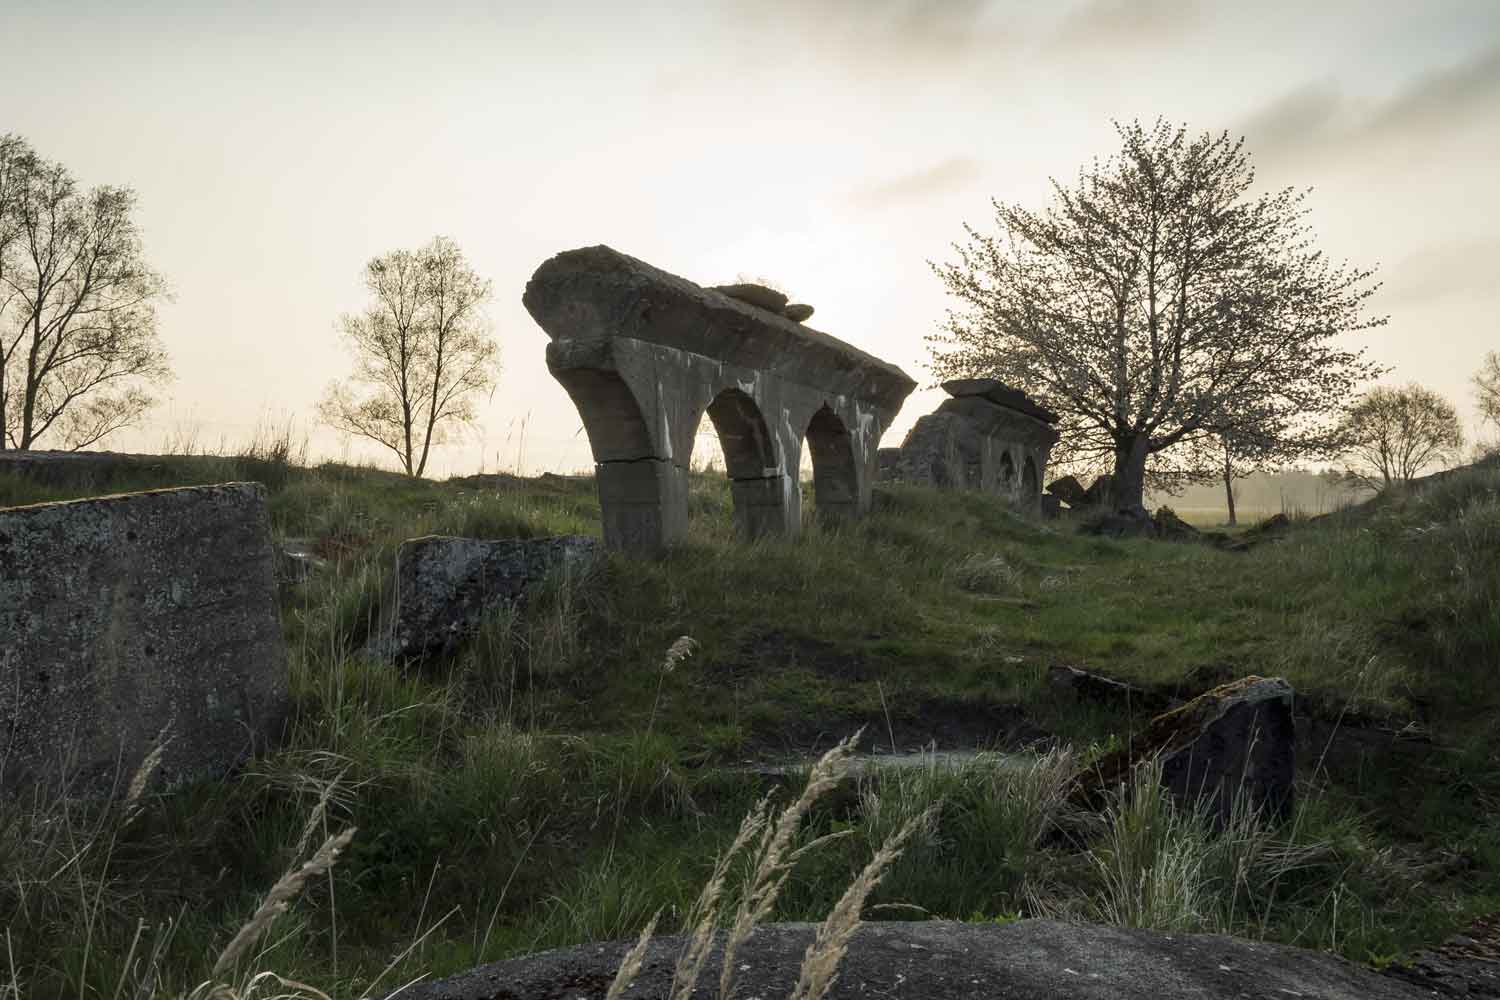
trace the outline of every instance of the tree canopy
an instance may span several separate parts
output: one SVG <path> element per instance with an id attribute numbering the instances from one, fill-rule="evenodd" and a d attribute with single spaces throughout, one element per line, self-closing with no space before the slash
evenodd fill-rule
<path id="1" fill-rule="evenodd" d="M 1472 378 L 1478 408 L 1482 419 L 1500 429 L 1500 352 L 1490 350 L 1485 356 L 1478 371 Z"/>
<path id="2" fill-rule="evenodd" d="M 1053 202 L 1040 212 L 994 201 L 997 233 L 985 233 L 965 224 L 967 240 L 954 246 L 957 260 L 932 266 L 956 301 L 940 333 L 928 339 L 939 377 L 996 377 L 1023 388 L 1063 415 L 1063 450 L 1073 456 L 1113 462 L 1116 506 L 1140 513 L 1148 470 L 1162 476 L 1202 476 L 1203 442 L 1217 438 L 1261 454 L 1296 454 L 1325 446 L 1352 391 L 1382 370 L 1342 344 L 1341 337 L 1386 322 L 1365 312 L 1376 287 L 1372 271 L 1330 262 L 1313 244 L 1303 190 L 1253 194 L 1255 175 L 1244 143 L 1223 133 L 1196 135 L 1159 121 L 1149 129 L 1136 122 L 1116 125 L 1122 148 L 1107 160 L 1084 167 L 1071 188 L 1053 180 Z"/>
<path id="3" fill-rule="evenodd" d="M 136 197 L 129 188 L 109 186 L 81 189 L 65 165 L 41 159 L 19 135 L 0 135 L 0 448 L 31 448 L 54 440 L 64 448 L 83 448 L 138 420 L 154 402 L 142 387 L 169 378 L 168 362 L 157 333 L 155 303 L 166 295 L 165 281 L 145 261 L 140 233 L 132 217 Z"/>
<path id="4" fill-rule="evenodd" d="M 336 428 L 374 442 L 394 453 L 409 476 L 423 475 L 432 445 L 442 443 L 450 426 L 474 420 L 473 396 L 492 387 L 498 366 L 498 347 L 490 336 L 483 308 L 493 289 L 475 273 L 456 244 L 441 236 L 415 251 L 396 250 L 368 261 L 364 280 L 373 300 L 363 312 L 342 316 L 340 326 L 356 357 L 357 369 L 346 382 L 333 382 L 319 407 L 323 419 Z"/>
<path id="5" fill-rule="evenodd" d="M 1439 394 L 1416 383 L 1399 387 L 1378 386 L 1362 395 L 1348 411 L 1345 427 L 1350 453 L 1362 467 L 1351 471 L 1355 478 L 1378 488 L 1409 482 L 1423 469 L 1440 462 L 1457 460 L 1464 440 L 1462 425 L 1454 405 Z"/>

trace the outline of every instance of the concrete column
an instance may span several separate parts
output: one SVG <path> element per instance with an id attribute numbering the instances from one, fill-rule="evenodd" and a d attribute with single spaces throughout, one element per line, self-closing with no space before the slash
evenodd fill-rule
<path id="1" fill-rule="evenodd" d="M 800 495 L 797 491 L 797 484 L 785 474 L 766 478 L 731 480 L 734 522 L 742 537 L 754 538 L 763 536 L 782 537 L 796 537 L 800 532 Z"/>
<path id="2" fill-rule="evenodd" d="M 673 544 L 686 536 L 688 514 L 686 471 L 674 462 L 656 459 L 644 459 L 633 461 L 600 462 L 595 467 L 601 510 L 603 538 L 607 546 L 634 552 L 655 552 Z"/>

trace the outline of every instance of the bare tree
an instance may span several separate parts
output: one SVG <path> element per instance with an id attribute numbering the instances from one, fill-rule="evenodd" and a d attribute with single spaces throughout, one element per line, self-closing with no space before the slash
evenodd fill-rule
<path id="1" fill-rule="evenodd" d="M 1490 350 L 1485 356 L 1478 371 L 1472 379 L 1481 418 L 1500 428 L 1500 352 Z"/>
<path id="2" fill-rule="evenodd" d="M 340 325 L 356 356 L 357 368 L 347 383 L 333 382 L 319 407 L 323 419 L 336 428 L 377 443 L 395 453 L 408 476 L 423 475 L 432 445 L 442 443 L 449 426 L 473 421 L 473 395 L 491 388 L 498 368 L 498 347 L 490 336 L 482 307 L 491 294 L 491 284 L 477 276 L 453 241 L 438 236 L 417 251 L 396 250 L 367 262 L 364 279 L 374 301 L 361 313 L 342 316 Z M 355 391 L 355 383 L 367 389 L 362 395 Z"/>
<path id="3" fill-rule="evenodd" d="M 950 311 L 941 334 L 928 338 L 939 376 L 994 376 L 1024 387 L 1061 414 L 1067 454 L 1112 462 L 1116 506 L 1139 516 L 1148 476 L 1203 470 L 1172 453 L 1202 438 L 1254 439 L 1264 413 L 1285 414 L 1286 440 L 1311 439 L 1335 423 L 1350 392 L 1381 369 L 1338 345 L 1338 336 L 1385 323 L 1364 315 L 1374 272 L 1332 265 L 1312 245 L 1303 193 L 1287 189 L 1251 198 L 1254 175 L 1247 152 L 1226 134 L 1190 137 L 1186 129 L 1159 122 L 1149 131 L 1137 123 L 1115 125 L 1123 146 L 1117 156 L 1084 169 L 1072 189 L 1053 181 L 1054 203 L 1040 214 L 994 201 L 1000 236 L 983 234 L 966 225 L 967 244 L 956 244 L 957 262 L 933 266 L 960 307 Z"/>
<path id="4" fill-rule="evenodd" d="M 154 402 L 141 385 L 160 382 L 170 375 L 157 333 L 154 303 L 167 294 L 163 279 L 146 264 L 138 229 L 131 217 L 136 197 L 128 188 L 103 186 L 81 191 L 65 166 L 40 159 L 17 135 L 0 136 L 0 447 L 31 448 L 52 431 L 70 450 L 86 447 L 138 419 Z"/>
<path id="5" fill-rule="evenodd" d="M 1345 425 L 1350 453 L 1363 467 L 1349 472 L 1350 477 L 1376 488 L 1384 488 L 1396 483 L 1408 483 L 1423 469 L 1434 463 L 1457 460 L 1463 441 L 1462 425 L 1454 406 L 1441 395 L 1416 383 L 1409 383 L 1401 388 L 1377 387 L 1364 394 L 1349 408 Z"/>

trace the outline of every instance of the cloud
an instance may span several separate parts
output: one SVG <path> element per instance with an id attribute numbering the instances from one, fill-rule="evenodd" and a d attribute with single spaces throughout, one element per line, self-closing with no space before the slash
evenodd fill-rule
<path id="1" fill-rule="evenodd" d="M 1500 103 L 1500 45 L 1496 45 L 1468 62 L 1424 76 L 1381 107 L 1365 126 L 1366 131 L 1407 133 L 1414 131 L 1438 130 L 1483 112 L 1495 110 Z"/>
<path id="2" fill-rule="evenodd" d="M 1000 21 L 1005 5 L 994 0 L 781 0 L 735 0 L 726 11 L 737 32 L 748 37 L 763 37 L 766 45 L 778 45 L 778 39 L 794 40 L 857 60 L 871 59 L 928 64 L 960 58 L 981 51 L 991 54 L 1014 43 L 1014 33 Z"/>
<path id="3" fill-rule="evenodd" d="M 1403 259 L 1383 276 L 1385 284 L 1378 300 L 1388 305 L 1408 306 L 1452 298 L 1493 299 L 1500 294 L 1500 239 L 1489 238 L 1454 242 L 1427 247 Z"/>
<path id="4" fill-rule="evenodd" d="M 981 176 L 982 170 L 979 162 L 968 157 L 959 156 L 943 160 L 930 166 L 906 173 L 870 187 L 854 195 L 852 200 L 860 207 L 870 209 L 882 209 L 905 203 L 920 201 L 963 188 Z"/>
<path id="5" fill-rule="evenodd" d="M 1247 118 L 1235 132 L 1246 136 L 1253 150 L 1259 155 L 1275 155 L 1322 141 L 1329 133 L 1346 129 L 1350 111 L 1348 101 L 1333 83 L 1327 81 L 1307 85 L 1279 98 Z"/>
<path id="6" fill-rule="evenodd" d="M 1065 49 L 1093 49 L 1106 47 L 1115 50 L 1170 44 L 1198 26 L 1202 11 L 1201 0 L 1089 0 L 1064 17 L 1050 39 L 1051 47 Z"/>
<path id="7" fill-rule="evenodd" d="M 1331 81 L 1312 83 L 1282 96 L 1246 118 L 1234 132 L 1244 134 L 1257 158 L 1283 160 L 1343 153 L 1364 154 L 1392 143 L 1407 145 L 1437 139 L 1477 123 L 1490 123 L 1500 118 L 1500 46 L 1495 46 L 1464 62 L 1420 76 L 1404 88 L 1381 101 L 1352 99 Z"/>

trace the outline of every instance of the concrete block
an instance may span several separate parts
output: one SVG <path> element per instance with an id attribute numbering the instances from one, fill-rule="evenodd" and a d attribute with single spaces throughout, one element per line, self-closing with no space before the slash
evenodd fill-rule
<path id="1" fill-rule="evenodd" d="M 0 790 L 17 791 L 68 772 L 79 791 L 100 791 L 128 780 L 163 731 L 170 739 L 157 773 L 157 783 L 169 786 L 202 775 L 222 774 L 254 752 L 279 740 L 287 711 L 287 661 L 277 605 L 275 561 L 263 488 L 256 483 L 154 491 L 0 510 Z"/>

